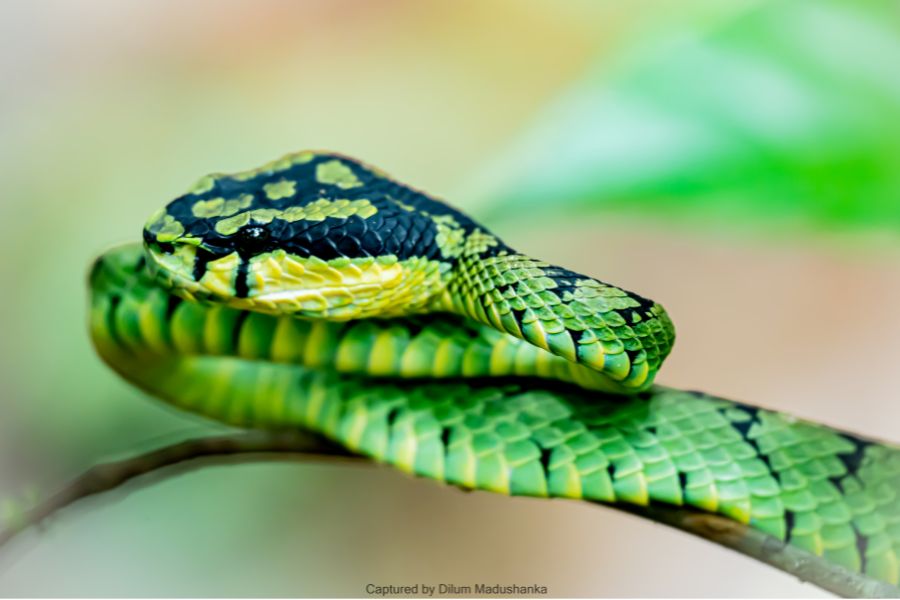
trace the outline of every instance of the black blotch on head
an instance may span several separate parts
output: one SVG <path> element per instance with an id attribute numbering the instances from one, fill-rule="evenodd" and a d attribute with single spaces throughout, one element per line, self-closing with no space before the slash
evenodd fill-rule
<path id="1" fill-rule="evenodd" d="M 208 269 L 208 263 L 218 258 L 218 256 L 198 246 L 196 253 L 193 266 L 193 277 L 195 281 L 200 281 L 207 271 Z"/>
<path id="2" fill-rule="evenodd" d="M 157 244 L 156 239 L 154 235 L 149 230 L 145 228 L 142 232 L 143 239 L 146 244 Z"/>

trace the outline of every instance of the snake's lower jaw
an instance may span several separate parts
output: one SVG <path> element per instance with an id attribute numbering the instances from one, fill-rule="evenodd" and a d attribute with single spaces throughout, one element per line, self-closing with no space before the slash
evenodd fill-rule
<path id="1" fill-rule="evenodd" d="M 185 297 L 184 291 L 192 297 L 203 297 L 208 295 L 192 276 L 196 250 L 193 246 L 183 245 L 176 245 L 171 247 L 171 251 L 164 249 L 156 244 L 144 243 L 144 255 L 149 273 L 154 277 L 158 284 L 178 295 Z"/>
<path id="2" fill-rule="evenodd" d="M 145 241 L 144 250 L 149 271 L 161 286 L 180 297 L 218 303 L 232 308 L 274 315 L 293 315 L 303 318 L 343 321 L 376 317 L 392 317 L 422 312 L 443 287 L 448 269 L 439 262 L 416 258 L 399 262 L 395 257 L 325 260 L 298 257 L 280 250 L 247 258 L 234 252 L 218 257 L 191 244 L 161 244 Z"/>

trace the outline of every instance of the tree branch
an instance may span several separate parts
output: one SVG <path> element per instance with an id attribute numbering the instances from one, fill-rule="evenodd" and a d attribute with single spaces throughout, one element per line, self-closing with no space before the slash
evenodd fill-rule
<path id="1" fill-rule="evenodd" d="M 38 524 L 81 499 L 115 489 L 139 477 L 145 485 L 188 469 L 237 461 L 292 459 L 359 462 L 366 460 L 314 434 L 297 431 L 285 432 L 251 431 L 187 440 L 130 458 L 96 465 L 71 481 L 59 492 L 27 511 L 0 533 L 0 547 L 7 543 L 20 532 Z M 657 504 L 646 507 L 616 504 L 610 506 L 694 534 L 761 561 L 840 596 L 870 598 L 900 597 L 900 589 L 841 567 L 754 529 L 721 516 L 686 508 Z"/>
<path id="2" fill-rule="evenodd" d="M 610 506 L 669 526 L 703 538 L 740 553 L 749 556 L 796 577 L 801 581 L 807 582 L 845 598 L 900 598 L 900 589 L 885 582 L 870 578 L 824 559 L 753 528 L 720 515 L 702 512 L 695 509 L 665 505 L 642 506 L 617 504 Z"/>
<path id="3" fill-rule="evenodd" d="M 142 484 L 150 484 L 162 477 L 168 477 L 189 469 L 229 462 L 233 458 L 241 461 L 289 459 L 302 456 L 304 460 L 340 460 L 363 461 L 363 457 L 355 455 L 317 435 L 300 431 L 249 431 L 226 435 L 189 439 L 122 460 L 95 465 L 71 481 L 58 492 L 12 520 L 0 533 L 0 548 L 25 529 L 39 524 L 59 511 L 82 499 L 115 489 L 138 477 L 143 479 Z"/>

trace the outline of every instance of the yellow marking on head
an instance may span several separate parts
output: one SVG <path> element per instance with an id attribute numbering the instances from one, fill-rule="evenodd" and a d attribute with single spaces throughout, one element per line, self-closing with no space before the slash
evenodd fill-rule
<path id="1" fill-rule="evenodd" d="M 231 216 L 248 207 L 252 204 L 253 196 L 249 194 L 244 194 L 237 198 L 226 199 L 219 197 L 208 200 L 201 200 L 195 203 L 192 207 L 192 213 L 195 217 L 200 218 L 226 217 Z"/>
<path id="2" fill-rule="evenodd" d="M 377 208 L 367 199 L 353 200 L 341 199 L 333 200 L 319 199 L 301 207 L 292 207 L 285 210 L 282 215 L 275 217 L 290 222 L 302 220 L 321 221 L 327 217 L 340 218 L 347 218 L 354 215 L 358 215 L 362 218 L 367 218 L 377 213 Z"/>
<path id="3" fill-rule="evenodd" d="M 211 261 L 207 265 L 207 270 L 201 279 L 200 282 L 208 291 L 216 295 L 228 297 L 233 295 L 234 291 L 234 282 L 235 276 L 241 261 L 240 256 L 236 253 L 232 253 L 221 258 Z"/>
<path id="4" fill-rule="evenodd" d="M 210 174 L 201 178 L 189 188 L 188 193 L 195 194 L 201 194 L 211 190 L 214 186 L 216 181 L 216 175 Z"/>
<path id="5" fill-rule="evenodd" d="M 304 220 L 313 221 L 321 221 L 328 217 L 339 218 L 346 218 L 355 215 L 365 218 L 371 217 L 377 212 L 377 208 L 367 199 L 353 200 L 341 199 L 333 200 L 319 199 L 303 206 L 295 206 L 282 210 L 268 208 L 250 210 L 219 221 L 215 227 L 216 231 L 224 235 L 231 235 L 235 233 L 242 227 L 252 221 L 259 224 L 266 224 L 276 219 L 292 222 Z"/>
<path id="6" fill-rule="evenodd" d="M 465 232 L 451 215 L 439 215 L 431 217 L 436 225 L 437 233 L 435 241 L 441 251 L 442 256 L 446 258 L 454 258 L 459 256 L 462 252 Z"/>
<path id="7" fill-rule="evenodd" d="M 154 227 L 161 226 L 164 219 L 167 213 L 165 208 L 160 208 L 151 215 L 146 224 L 145 228 L 152 232 Z"/>
<path id="8" fill-rule="evenodd" d="M 485 251 L 490 247 L 495 247 L 499 243 L 496 237 L 487 233 L 480 229 L 475 229 L 466 239 L 464 246 L 464 254 L 470 255 L 475 254 L 479 254 Z"/>
<path id="9" fill-rule="evenodd" d="M 147 228 L 150 233 L 154 234 L 159 242 L 170 242 L 180 237 L 184 234 L 184 228 L 182 224 L 162 209 L 153 215 L 148 223 Z"/>
<path id="10" fill-rule="evenodd" d="M 155 272 L 165 283 L 172 284 L 189 292 L 195 291 L 197 286 L 192 277 L 193 267 L 196 254 L 196 247 L 192 245 L 178 244 L 171 253 L 160 252 L 148 247 L 146 254 L 149 261 L 151 272 Z"/>
<path id="11" fill-rule="evenodd" d="M 281 212 L 276 209 L 256 209 L 243 212 L 217 222 L 215 226 L 215 230 L 222 235 L 231 235 L 235 233 L 242 227 L 247 224 L 252 220 L 256 223 L 261 224 L 265 224 L 270 223 L 275 216 Z"/>
<path id="12" fill-rule="evenodd" d="M 397 199 L 391 196 L 387 197 L 399 207 L 409 212 L 412 212 L 416 210 L 414 207 Z"/>
<path id="13" fill-rule="evenodd" d="M 293 196 L 295 194 L 296 182 L 292 180 L 283 179 L 277 182 L 265 184 L 263 187 L 265 193 L 268 199 L 273 200 L 277 200 Z"/>
<path id="14" fill-rule="evenodd" d="M 288 154 L 280 158 L 269 162 L 257 168 L 252 169 L 236 173 L 230 177 L 238 181 L 246 181 L 260 175 L 269 175 L 286 170 L 295 165 L 304 164 L 309 162 L 315 158 L 316 154 L 310 151 L 303 151 L 301 152 Z"/>
<path id="15" fill-rule="evenodd" d="M 201 281 L 202 287 L 232 307 L 276 314 L 294 314 L 309 318 L 344 320 L 371 317 L 389 317 L 421 312 L 433 296 L 444 288 L 449 271 L 449 265 L 421 258 L 413 258 L 402 261 L 374 259 L 337 259 L 329 261 L 313 258 L 299 258 L 280 250 L 253 258 L 248 266 L 248 298 L 234 298 L 233 275 L 239 263 L 236 254 L 209 263 L 210 270 Z"/>
<path id="16" fill-rule="evenodd" d="M 335 185 L 343 189 L 347 189 L 361 186 L 362 184 L 349 167 L 339 160 L 331 160 L 320 164 L 316 168 L 316 178 L 319 183 Z"/>

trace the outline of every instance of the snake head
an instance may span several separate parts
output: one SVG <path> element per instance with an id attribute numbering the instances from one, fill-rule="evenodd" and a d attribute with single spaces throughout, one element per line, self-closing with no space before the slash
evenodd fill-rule
<path id="1" fill-rule="evenodd" d="M 143 231 L 148 262 L 158 279 L 178 295 L 228 304 L 233 307 L 270 313 L 342 320 L 375 316 L 394 316 L 421 311 L 443 288 L 456 258 L 462 253 L 464 240 L 475 224 L 448 206 L 394 180 L 373 167 L 334 153 L 303 152 L 292 154 L 252 170 L 228 175 L 210 174 L 151 217 Z"/>

